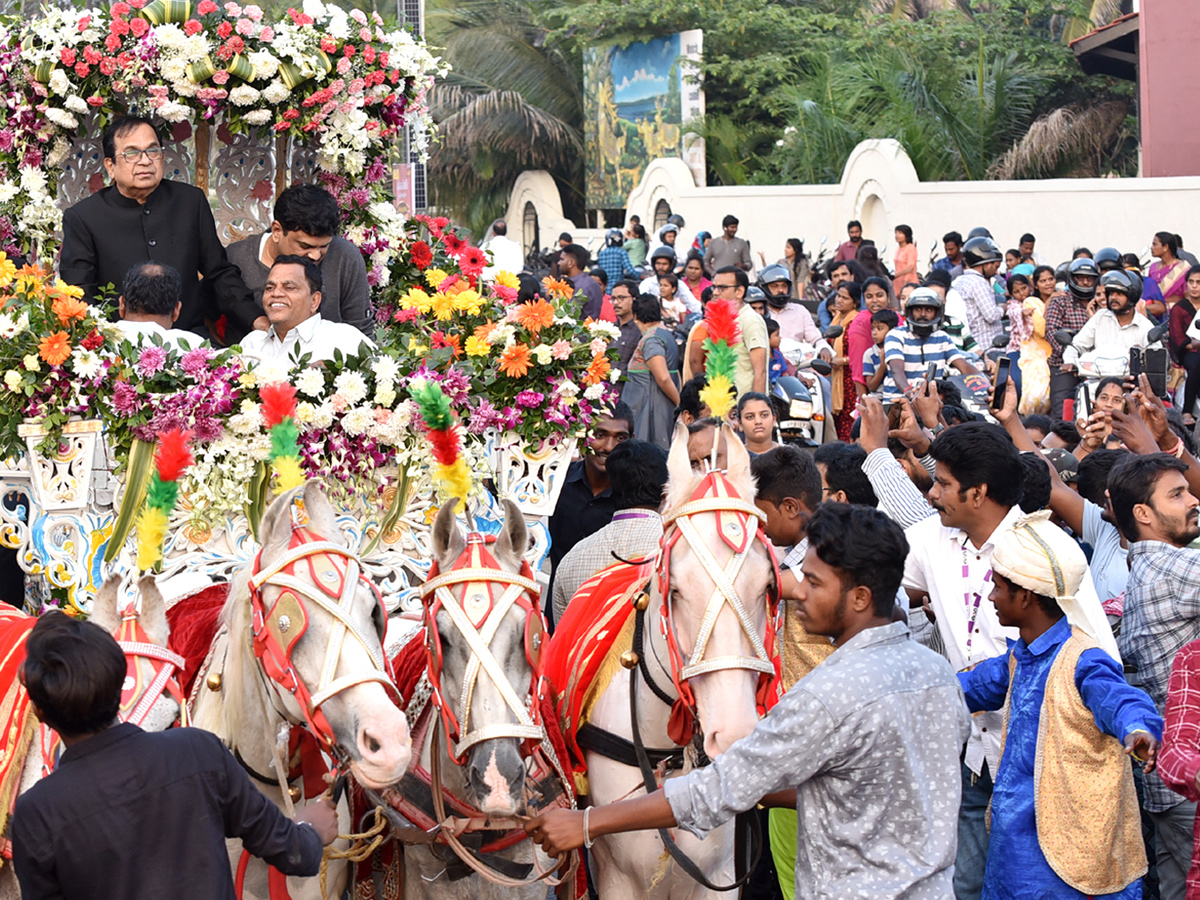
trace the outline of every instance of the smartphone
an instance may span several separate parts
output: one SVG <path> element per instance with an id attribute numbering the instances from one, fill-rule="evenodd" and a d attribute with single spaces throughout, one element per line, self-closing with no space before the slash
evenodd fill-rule
<path id="1" fill-rule="evenodd" d="M 1093 412 L 1093 407 L 1090 395 L 1090 388 L 1086 383 L 1083 387 L 1083 393 L 1085 416 L 1089 420 Z"/>
<path id="2" fill-rule="evenodd" d="M 933 384 L 937 368 L 937 363 L 930 363 L 924 376 L 926 384 Z"/>
<path id="3" fill-rule="evenodd" d="M 997 360 L 997 369 L 994 386 L 994 391 L 992 401 L 992 408 L 998 410 L 1003 408 L 1005 394 L 1009 379 L 1012 359 L 1006 355 Z"/>
<path id="4" fill-rule="evenodd" d="M 1136 380 L 1143 372 L 1143 361 L 1142 352 L 1140 348 L 1135 347 L 1130 349 L 1130 353 L 1129 374 Z"/>

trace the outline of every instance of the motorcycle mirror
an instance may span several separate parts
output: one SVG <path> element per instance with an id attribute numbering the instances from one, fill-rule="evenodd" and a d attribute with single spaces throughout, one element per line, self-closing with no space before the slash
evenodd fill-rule
<path id="1" fill-rule="evenodd" d="M 836 325 L 831 325 L 822 332 L 822 337 L 828 340 L 833 340 L 842 336 L 844 329 L 842 326 Z"/>
<path id="2" fill-rule="evenodd" d="M 993 340 L 992 347 L 998 349 L 1006 349 L 1010 341 L 1010 335 L 1006 333 L 1003 333 L 996 336 Z"/>
<path id="3" fill-rule="evenodd" d="M 823 248 L 827 243 L 828 239 L 828 235 L 823 235 L 820 241 L 819 246 Z"/>
<path id="4" fill-rule="evenodd" d="M 814 372 L 827 377 L 831 375 L 832 367 L 829 362 L 817 356 L 810 362 L 809 367 Z"/>
<path id="5" fill-rule="evenodd" d="M 1160 325 L 1151 329 L 1147 334 L 1147 345 L 1160 342 L 1168 330 L 1168 325 Z"/>
<path id="6" fill-rule="evenodd" d="M 1064 347 L 1072 343 L 1075 332 L 1067 330 L 1058 330 L 1053 333 L 1054 340 L 1060 345 Z"/>

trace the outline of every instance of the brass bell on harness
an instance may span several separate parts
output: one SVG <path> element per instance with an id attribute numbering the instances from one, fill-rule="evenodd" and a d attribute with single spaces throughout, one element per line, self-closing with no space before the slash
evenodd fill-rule
<path id="1" fill-rule="evenodd" d="M 643 591 L 634 598 L 634 606 L 636 610 L 643 611 L 648 607 L 650 599 L 649 594 Z"/>
<path id="2" fill-rule="evenodd" d="M 620 658 L 620 662 L 623 667 L 627 669 L 633 669 L 639 664 L 639 657 L 638 653 L 632 650 L 628 650 L 621 654 Z"/>
<path id="3" fill-rule="evenodd" d="M 301 799 L 303 795 L 303 788 L 299 785 L 288 787 L 290 798 L 293 803 L 298 803 Z"/>
<path id="4" fill-rule="evenodd" d="M 208 689 L 214 692 L 220 691 L 222 686 L 222 677 L 221 673 L 214 672 L 209 674 L 206 679 L 206 685 Z"/>

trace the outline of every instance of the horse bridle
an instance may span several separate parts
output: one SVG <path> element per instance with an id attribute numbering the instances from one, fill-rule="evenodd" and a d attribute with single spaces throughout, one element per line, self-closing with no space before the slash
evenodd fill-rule
<path id="1" fill-rule="evenodd" d="M 721 470 L 709 471 L 686 502 L 662 517 L 666 530 L 660 543 L 658 589 L 661 599 L 661 625 L 670 653 L 672 678 L 678 695 L 674 700 L 654 682 L 646 665 L 643 642 L 646 602 L 637 601 L 633 653 L 637 661 L 630 677 L 630 709 L 634 752 L 647 794 L 658 789 L 657 774 L 640 734 L 637 710 L 637 675 L 639 671 L 657 697 L 672 706 L 669 729 L 671 738 L 681 747 L 700 735 L 695 697 L 689 682 L 690 678 L 720 670 L 743 669 L 760 673 L 756 699 L 760 714 L 772 705 L 780 682 L 780 671 L 774 650 L 780 595 L 780 576 L 775 554 L 757 527 L 767 518 L 756 506 L 742 498 Z M 670 604 L 670 554 L 678 540 L 684 539 L 716 586 L 708 603 L 690 655 L 685 661 L 675 633 Z M 774 579 L 768 598 L 770 606 L 765 637 L 760 639 L 734 583 L 756 539 L 762 543 L 772 564 Z M 748 829 L 746 864 L 742 876 L 736 876 L 730 885 L 715 885 L 679 847 L 664 828 L 658 834 L 669 854 L 689 876 L 709 890 L 720 892 L 736 890 L 749 881 L 761 855 L 764 842 L 756 813 L 738 814 L 735 829 L 735 853 L 740 852 L 739 834 Z M 705 652 L 718 616 L 724 606 L 729 605 L 754 649 L 755 657 L 737 655 L 705 659 Z M 735 553 L 722 569 L 690 520 L 693 515 L 715 513 L 720 537 Z"/>
<path id="2" fill-rule="evenodd" d="M 487 546 L 495 538 L 473 533 L 468 535 L 466 547 L 450 571 L 439 574 L 436 561 L 421 592 L 422 599 L 434 597 L 425 604 L 425 624 L 429 649 L 429 677 L 433 699 L 442 717 L 451 758 L 462 766 L 467 751 L 479 742 L 508 737 L 519 739 L 526 751 L 546 738 L 537 701 L 540 673 L 540 656 L 545 627 L 537 601 L 541 589 L 524 560 L 519 575 L 502 570 Z M 490 645 L 507 613 L 515 605 L 525 613 L 525 652 L 532 672 L 527 699 L 518 698 Z M 442 648 L 436 620 L 438 612 L 444 610 L 471 652 L 455 704 L 451 706 L 444 696 L 441 680 Z M 481 670 L 487 673 L 517 722 L 486 724 L 462 735 L 469 719 L 475 687 Z M 450 586 L 463 584 L 462 601 L 456 600 Z"/>
<path id="3" fill-rule="evenodd" d="M 251 628 L 254 652 L 267 678 L 295 698 L 308 728 L 324 750 L 338 759 L 336 736 L 320 707 L 329 699 L 359 684 L 377 682 L 398 697 L 382 648 L 382 632 L 375 645 L 364 635 L 350 616 L 358 585 L 368 586 L 379 604 L 379 623 L 387 623 L 380 592 L 364 573 L 357 556 L 345 548 L 317 536 L 307 529 L 305 516 L 294 526 L 288 550 L 267 568 L 263 568 L 261 549 L 255 558 L 249 583 L 252 615 Z M 322 671 L 314 690 L 297 674 L 290 658 L 294 647 L 308 629 L 308 613 L 301 598 L 331 615 L 335 621 L 327 643 Z M 347 635 L 365 648 L 373 669 L 336 678 L 336 671 Z M 263 588 L 269 584 L 281 590 L 270 610 L 266 609 Z M 311 583 L 295 576 L 297 567 L 307 565 Z"/>
<path id="4" fill-rule="evenodd" d="M 756 701 L 761 715 L 773 704 L 781 675 L 775 649 L 780 578 L 776 556 L 758 527 L 767 517 L 752 503 L 742 498 L 721 470 L 707 472 L 687 502 L 663 515 L 664 533 L 660 543 L 659 592 L 662 599 L 661 625 L 671 659 L 671 674 L 678 693 L 678 709 L 673 709 L 673 720 L 689 731 L 695 729 L 697 704 L 689 679 L 720 670 L 741 669 L 759 673 Z M 690 654 L 686 658 L 679 645 L 671 607 L 671 551 L 681 538 L 686 542 L 715 586 L 706 608 Z M 765 636 L 761 638 L 734 584 L 756 540 L 764 546 L 773 567 L 773 582 L 768 596 L 769 612 Z M 706 650 L 719 614 L 727 605 L 732 611 L 753 648 L 754 656 L 733 655 L 706 659 Z M 722 568 L 691 522 L 693 515 L 716 514 L 720 539 L 735 552 Z M 677 743 L 686 745 L 688 734 L 679 734 Z"/>

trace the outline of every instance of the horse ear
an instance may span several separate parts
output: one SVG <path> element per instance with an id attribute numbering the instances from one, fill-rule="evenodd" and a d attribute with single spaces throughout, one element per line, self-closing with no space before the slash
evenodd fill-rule
<path id="1" fill-rule="evenodd" d="M 155 645 L 168 646 L 169 628 L 164 600 L 153 575 L 149 573 L 137 583 L 141 599 L 139 621 L 147 635 Z"/>
<path id="2" fill-rule="evenodd" d="M 522 513 L 512 501 L 505 499 L 503 503 L 505 514 L 504 525 L 497 538 L 495 550 L 500 562 L 513 569 L 520 569 L 528 543 L 528 529 Z"/>
<path id="3" fill-rule="evenodd" d="M 748 495 L 751 499 L 754 495 L 749 453 L 742 442 L 737 436 L 729 424 L 725 423 L 721 429 L 726 441 L 727 459 L 727 477 L 736 484 L 743 485 L 749 485 Z"/>
<path id="4" fill-rule="evenodd" d="M 688 428 L 681 422 L 677 422 L 668 457 L 668 468 L 669 484 L 680 485 L 689 483 L 693 475 L 688 449 Z"/>
<path id="5" fill-rule="evenodd" d="M 93 601 L 89 620 L 103 628 L 110 634 L 116 633 L 119 624 L 119 616 L 117 612 L 117 605 L 120 593 L 121 575 L 111 574 L 104 582 Z"/>
<path id="6" fill-rule="evenodd" d="M 457 498 L 452 498 L 441 507 L 435 520 L 432 532 L 434 554 L 442 571 L 448 571 L 466 547 L 466 542 L 458 527 L 455 514 L 458 503 Z"/>
<path id="7" fill-rule="evenodd" d="M 327 498 L 319 481 L 311 478 L 303 488 L 305 510 L 309 519 L 309 529 L 332 543 L 342 546 L 348 545 L 345 536 L 337 523 L 336 512 Z"/>

